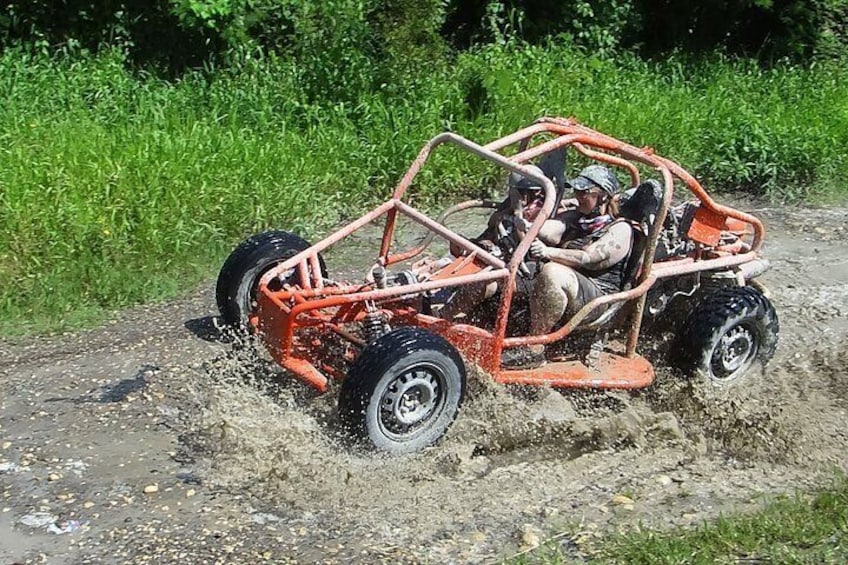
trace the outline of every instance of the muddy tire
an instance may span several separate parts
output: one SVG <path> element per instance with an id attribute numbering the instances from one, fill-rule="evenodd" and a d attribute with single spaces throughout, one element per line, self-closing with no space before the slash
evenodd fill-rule
<path id="1" fill-rule="evenodd" d="M 394 454 L 402 454 L 417 451 L 436 442 L 444 435 L 456 416 L 464 397 L 466 382 L 465 366 L 456 349 L 442 337 L 417 327 L 402 327 L 389 332 L 368 345 L 354 362 L 341 386 L 339 402 L 339 412 L 342 423 L 356 441 L 374 449 Z"/>
<path id="2" fill-rule="evenodd" d="M 255 306 L 256 291 L 262 275 L 279 263 L 308 248 L 310 244 L 299 236 L 288 232 L 277 230 L 269 230 L 252 236 L 241 243 L 233 250 L 224 263 L 218 276 L 216 290 L 216 301 L 223 321 L 230 326 L 247 328 L 250 314 Z M 323 260 L 319 256 L 322 272 L 326 277 L 326 270 Z"/>
<path id="3" fill-rule="evenodd" d="M 721 289 L 703 299 L 692 314 L 677 346 L 679 367 L 689 374 L 718 387 L 730 385 L 742 379 L 756 368 L 761 368 L 774 356 L 779 330 L 779 321 L 773 305 L 761 292 L 751 287 L 731 287 Z"/>

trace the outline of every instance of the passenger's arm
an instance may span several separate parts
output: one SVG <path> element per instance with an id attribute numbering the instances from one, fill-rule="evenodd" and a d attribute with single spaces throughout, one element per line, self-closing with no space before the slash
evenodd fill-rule
<path id="1" fill-rule="evenodd" d="M 630 249 L 632 241 L 632 228 L 626 222 L 619 222 L 612 225 L 604 235 L 596 241 L 581 250 L 555 248 L 546 246 L 541 241 L 535 240 L 531 246 L 531 255 L 572 267 L 578 267 L 590 270 L 602 270 L 618 263 L 626 257 Z"/>

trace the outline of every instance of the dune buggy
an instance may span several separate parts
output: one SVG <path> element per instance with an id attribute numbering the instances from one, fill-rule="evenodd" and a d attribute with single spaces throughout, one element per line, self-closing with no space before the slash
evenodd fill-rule
<path id="1" fill-rule="evenodd" d="M 527 127 L 481 146 L 454 133 L 439 134 L 424 146 L 388 200 L 314 245 L 289 232 L 274 230 L 256 234 L 238 245 L 223 264 L 217 283 L 217 303 L 224 322 L 258 333 L 276 363 L 318 391 L 337 390 L 340 421 L 364 444 L 390 453 L 406 453 L 428 446 L 443 436 L 458 413 L 466 390 L 466 362 L 475 363 L 500 383 L 603 389 L 633 389 L 649 386 L 654 378 L 653 365 L 636 351 L 642 330 L 668 317 L 676 335 L 671 360 L 683 370 L 720 387 L 735 382 L 770 359 L 777 345 L 778 319 L 765 287 L 754 279 L 769 267 L 760 254 L 765 228 L 755 216 L 715 203 L 689 172 L 650 149 L 635 147 L 582 125 L 573 119 L 543 118 Z M 530 336 L 526 329 L 526 312 L 517 316 L 520 282 L 531 276 L 526 255 L 543 222 L 555 214 L 566 190 L 563 169 L 551 155 L 572 154 L 579 160 L 601 162 L 629 176 L 628 205 L 621 210 L 644 229 L 635 234 L 628 267 L 628 281 L 621 291 L 591 300 L 551 333 Z M 478 199 L 457 203 L 434 220 L 406 202 L 404 196 L 435 148 L 451 144 L 510 172 L 518 172 L 544 186 L 542 210 L 519 241 L 509 229 L 500 230 L 505 239 L 493 248 L 483 246 L 448 227 L 447 218 L 471 209 L 504 207 L 497 201 Z M 357 281 L 332 280 L 324 261 L 325 251 L 369 224 L 382 222 L 382 238 L 374 243 L 373 261 Z M 488 316 L 440 317 L 436 306 L 448 290 L 494 282 L 500 287 Z M 547 362 L 539 368 L 514 370 L 500 365 L 502 350 L 532 344 L 546 344 Z M 394 233 L 400 220 L 422 227 L 427 235 L 401 249 Z M 438 261 L 420 261 L 440 245 L 452 250 Z M 689 202 L 673 199 L 676 186 L 689 190 Z M 532 162 L 549 163 L 542 176 L 526 165 Z"/>

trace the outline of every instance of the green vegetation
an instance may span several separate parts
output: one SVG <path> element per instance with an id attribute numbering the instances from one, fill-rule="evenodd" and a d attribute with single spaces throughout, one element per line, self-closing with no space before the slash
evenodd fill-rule
<path id="1" fill-rule="evenodd" d="M 845 563 L 848 558 L 848 480 L 841 478 L 832 486 L 814 494 L 780 498 L 770 503 L 762 510 L 750 515 L 730 515 L 692 529 L 678 529 L 666 532 L 649 531 L 606 537 L 595 546 L 581 547 L 581 551 L 591 556 L 590 563 L 686 564 L 741 563 Z M 542 547 L 530 554 L 513 559 L 512 563 L 539 563 L 556 564 L 572 562 L 573 558 L 565 554 L 552 543 Z"/>
<path id="2" fill-rule="evenodd" d="M 9 49 L 0 56 L 0 324 L 2 333 L 62 328 L 98 312 L 171 295 L 212 276 L 226 252 L 244 235 L 270 225 L 291 229 L 311 236 L 385 198 L 426 139 L 447 128 L 476 140 L 489 140 L 544 115 L 574 115 L 586 124 L 639 145 L 649 144 L 694 170 L 713 189 L 743 190 L 783 200 L 841 190 L 840 175 L 848 158 L 848 100 L 843 89 L 848 73 L 837 65 L 761 67 L 753 63 L 720 58 L 691 64 L 678 57 L 653 64 L 628 55 L 601 60 L 562 43 L 533 47 L 505 41 L 458 55 L 453 65 L 432 64 L 421 76 L 350 95 L 347 103 L 313 99 L 303 85 L 304 68 L 279 57 L 246 58 L 212 74 L 193 71 L 175 82 L 128 71 L 122 51 L 51 57 Z M 459 154 L 449 153 L 424 174 L 412 197 L 422 206 L 488 189 L 475 168 L 463 167 Z"/>
<path id="3" fill-rule="evenodd" d="M 669 10 L 659 0 L 322 0 L 121 0 L 37 0 L 0 6 L 0 301 L 0 334 L 52 330 L 82 323 L 110 310 L 178 293 L 211 276 L 228 250 L 247 233 L 273 225 L 311 236 L 383 199 L 427 139 L 447 128 L 479 141 L 494 138 L 545 115 L 572 115 L 591 126 L 636 144 L 649 144 L 694 171 L 712 189 L 745 191 L 782 200 L 841 194 L 848 143 L 848 102 L 844 94 L 847 0 L 710 0 Z M 423 173 L 413 195 L 418 205 L 431 206 L 451 195 L 489 190 L 493 179 L 449 152 Z"/>
<path id="4" fill-rule="evenodd" d="M 507 36 L 539 45 L 551 38 L 568 38 L 592 52 L 628 49 L 652 58 L 676 50 L 692 53 L 708 53 L 719 50 L 769 63 L 787 58 L 795 62 L 844 57 L 848 43 L 848 0 L 706 0 L 675 5 L 673 11 L 666 0 L 320 0 L 121 0 L 30 0 L 23 2 L 7 2 L 0 6 L 0 48 L 22 44 L 47 52 L 77 47 L 95 50 L 107 45 L 124 48 L 134 62 L 146 67 L 152 64 L 178 73 L 189 67 L 210 62 L 225 63 L 237 53 L 259 49 L 313 62 L 318 75 L 332 70 L 319 63 L 333 61 L 335 69 L 328 74 L 343 74 L 354 79 L 363 62 L 376 63 L 391 75 L 408 67 L 413 57 L 424 53 L 430 61 L 449 48 L 463 49 Z"/>
<path id="5" fill-rule="evenodd" d="M 0 335 L 59 330 L 97 320 L 110 310 L 182 293 L 213 277 L 226 254 L 246 235 L 271 226 L 313 237 L 384 199 L 427 139 L 448 128 L 476 141 L 491 140 L 545 115 L 574 116 L 585 124 L 637 145 L 649 145 L 691 170 L 713 191 L 739 191 L 780 201 L 845 197 L 844 172 L 848 166 L 848 66 L 848 0 L 708 0 L 668 10 L 665 2 L 596 0 L 166 0 L 160 1 L 36 0 L 3 4 L 0 17 Z M 693 530 L 668 534 L 646 533 L 604 540 L 598 562 L 727 562 L 747 558 L 779 562 L 845 562 L 848 482 L 813 496 L 779 500 L 754 517 L 729 517 Z M 447 149 L 430 162 L 409 196 L 423 208 L 492 190 L 494 178 Z M 567 560 L 554 549 L 532 556 L 556 563 Z"/>

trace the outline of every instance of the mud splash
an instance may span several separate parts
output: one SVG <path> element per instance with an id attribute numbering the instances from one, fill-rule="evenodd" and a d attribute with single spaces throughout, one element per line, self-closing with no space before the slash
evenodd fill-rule
<path id="1" fill-rule="evenodd" d="M 566 554 L 581 560 L 581 540 L 624 528 L 694 526 L 721 513 L 752 510 L 773 495 L 814 488 L 832 481 L 834 469 L 846 472 L 848 390 L 846 348 L 848 337 L 848 247 L 848 209 L 753 210 L 764 217 L 769 231 L 765 253 L 774 266 L 762 279 L 771 289 L 782 327 L 778 353 L 763 376 L 734 391 L 703 388 L 663 369 L 662 347 L 641 346 L 660 369 L 656 383 L 646 391 L 629 393 L 581 393 L 495 385 L 483 375 L 472 375 L 466 404 L 444 442 L 413 457 L 386 459 L 365 454 L 346 445 L 335 415 L 336 390 L 322 397 L 286 378 L 250 344 L 220 342 L 214 323 L 214 285 L 210 283 L 184 299 L 123 312 L 110 324 L 80 333 L 18 342 L 0 339 L 0 479 L 4 511 L 0 516 L 0 562 L 113 563 L 403 562 L 462 563 L 499 562 L 536 541 L 555 536 Z M 26 526 L 29 514 L 45 512 L 89 523 L 84 530 L 62 537 Z M 333 275 L 342 277 L 356 259 L 368 262 L 352 237 L 350 250 L 326 259 Z"/>
<path id="2" fill-rule="evenodd" d="M 231 351 L 195 371 L 196 411 L 190 426 L 195 456 L 206 465 L 204 480 L 232 492 L 249 493 L 256 505 L 287 512 L 315 525 L 332 525 L 345 532 L 346 544 L 371 548 L 390 546 L 412 560 L 486 561 L 520 545 L 520 531 L 528 524 L 555 531 L 572 527 L 574 519 L 618 528 L 629 523 L 681 524 L 713 516 L 717 509 L 746 508 L 757 493 L 791 490 L 846 464 L 843 455 L 848 439 L 842 425 L 848 397 L 845 330 L 841 314 L 846 309 L 844 288 L 832 283 L 831 273 L 844 271 L 844 248 L 820 245 L 817 261 L 831 261 L 818 275 L 819 263 L 798 257 L 797 250 L 805 246 L 790 235 L 785 241 L 772 241 L 775 267 L 766 282 L 772 287 L 783 328 L 778 354 L 761 377 L 748 380 L 741 386 L 719 389 L 683 378 L 663 366 L 663 345 L 650 352 L 659 371 L 654 385 L 645 391 L 632 393 L 559 391 L 541 388 L 500 386 L 483 374 L 469 374 L 469 392 L 459 417 L 442 443 L 415 456 L 388 459 L 356 451 L 346 444 L 335 417 L 335 391 L 319 397 L 286 379 L 252 346 Z M 610 500 L 622 491 L 637 501 L 635 508 L 622 514 Z M 802 292 L 791 282 L 803 271 L 809 288 Z"/>
<path id="3" fill-rule="evenodd" d="M 193 375 L 197 412 L 191 413 L 187 444 L 206 465 L 202 472 L 205 482 L 232 492 L 248 493 L 256 506 L 294 514 L 314 525 L 329 523 L 344 530 L 370 534 L 368 544 L 415 544 L 422 536 L 430 540 L 426 553 L 412 552 L 420 558 L 437 559 L 454 555 L 456 544 L 465 547 L 472 562 L 495 550 L 484 542 L 468 545 L 469 531 L 490 542 L 513 538 L 517 522 L 547 522 L 547 518 L 598 506 L 634 478 L 627 474 L 646 466 L 648 475 L 695 461 L 717 460 L 748 469 L 763 464 L 785 464 L 798 457 L 800 441 L 809 449 L 811 438 L 803 436 L 799 423 L 810 418 L 809 410 L 797 402 L 804 388 L 780 383 L 810 380 L 811 370 L 791 366 L 769 373 L 762 386 L 736 391 L 719 391 L 688 382 L 671 373 L 661 375 L 658 385 L 645 394 L 567 392 L 501 386 L 482 375 L 472 375 L 467 404 L 446 438 L 438 446 L 411 457 L 388 458 L 362 453 L 347 445 L 335 419 L 334 395 L 315 396 L 298 384 L 286 382 L 258 350 L 246 347 L 211 361 Z M 835 383 L 841 364 L 824 380 Z M 839 445 L 820 445 L 824 452 Z M 822 430 L 806 435 L 820 438 Z M 827 352 L 824 359 L 838 360 Z"/>
<path id="4" fill-rule="evenodd" d="M 378 467 L 402 468 L 408 458 L 423 473 L 432 461 L 434 473 L 460 475 L 467 472 L 477 476 L 487 475 L 495 467 L 530 461 L 574 459 L 594 451 L 684 446 L 690 450 L 754 461 L 785 462 L 795 451 L 802 437 L 796 423 L 809 415 L 799 409 L 799 397 L 811 394 L 807 387 L 785 384 L 809 381 L 813 368 L 797 365 L 772 370 L 753 386 L 719 389 L 683 378 L 669 370 L 661 371 L 656 385 L 644 393 L 562 391 L 546 388 L 510 387 L 499 385 L 480 372 L 470 376 L 467 404 L 443 443 L 421 455 L 407 458 L 389 458 L 363 453 L 348 443 L 335 418 L 334 394 L 317 396 L 278 371 L 255 346 L 216 359 L 196 373 L 194 390 L 199 417 L 192 416 L 193 446 L 212 456 L 218 481 L 239 486 L 255 480 L 284 482 L 296 476 L 318 476 L 320 485 L 344 483 L 348 476 L 373 460 Z M 844 386 L 839 375 L 845 368 L 836 352 L 823 352 L 814 367 L 831 367 L 833 371 L 818 375 L 831 387 Z M 323 486 L 312 493 L 313 484 L 303 495 L 309 506 L 315 503 L 313 496 L 326 492 Z M 458 463 L 445 467 L 440 454 Z"/>
<path id="5" fill-rule="evenodd" d="M 346 444 L 335 417 L 335 391 L 320 397 L 287 380 L 253 347 L 238 347 L 191 372 L 195 401 L 186 425 L 186 445 L 204 466 L 203 481 L 235 493 L 249 493 L 254 505 L 289 513 L 310 524 L 339 528 L 351 547 L 393 546 L 411 560 L 483 561 L 502 554 L 510 544 L 520 545 L 519 530 L 527 523 L 550 529 L 568 529 L 576 519 L 614 526 L 637 522 L 661 524 L 697 521 L 729 507 L 744 508 L 757 493 L 785 491 L 807 483 L 828 469 L 846 467 L 843 455 L 848 439 L 842 424 L 848 401 L 846 338 L 841 322 L 846 296 L 825 273 L 811 279 L 815 308 L 806 308 L 791 280 L 812 265 L 780 251 L 796 244 L 791 240 L 777 250 L 771 284 L 784 329 L 778 354 L 762 376 L 723 390 L 685 379 L 660 364 L 656 383 L 646 391 L 633 393 L 556 391 L 551 389 L 500 386 L 483 374 L 470 374 L 467 400 L 457 420 L 442 443 L 417 455 L 391 459 L 360 452 Z M 622 514 L 610 500 L 622 491 L 637 502 L 636 508 Z M 843 251 L 833 248 L 822 252 L 840 257 Z"/>

